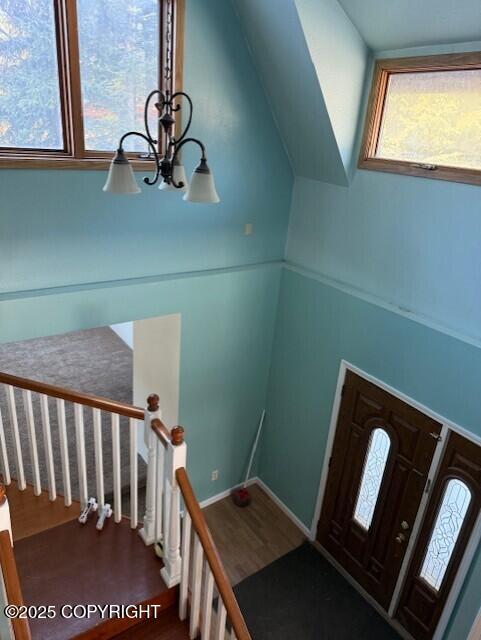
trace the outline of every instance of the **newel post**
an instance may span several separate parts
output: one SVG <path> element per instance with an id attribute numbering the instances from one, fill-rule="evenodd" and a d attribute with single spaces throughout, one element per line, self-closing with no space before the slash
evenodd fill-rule
<path id="1" fill-rule="evenodd" d="M 151 545 L 155 542 L 156 495 L 157 455 L 157 448 L 156 437 L 151 427 L 151 423 L 153 419 L 161 419 L 161 413 L 159 409 L 159 396 L 156 394 L 150 394 L 147 399 L 147 408 L 145 412 L 144 425 L 144 441 L 148 451 L 147 466 L 146 505 L 143 526 L 138 532 L 146 545 Z"/>
<path id="2" fill-rule="evenodd" d="M 13 540 L 11 522 L 10 512 L 8 500 L 6 494 L 5 486 L 2 484 L 0 484 L 0 531 L 9 531 L 11 542 L 13 547 Z"/>
<path id="3" fill-rule="evenodd" d="M 181 557 L 180 550 L 181 546 L 180 523 L 180 491 L 176 477 L 176 469 L 186 466 L 186 445 L 184 441 L 184 429 L 179 426 L 171 429 L 171 440 L 168 446 L 165 464 L 165 506 L 164 551 L 164 566 L 161 570 L 161 574 L 164 581 L 169 588 L 180 583 L 181 575 Z"/>

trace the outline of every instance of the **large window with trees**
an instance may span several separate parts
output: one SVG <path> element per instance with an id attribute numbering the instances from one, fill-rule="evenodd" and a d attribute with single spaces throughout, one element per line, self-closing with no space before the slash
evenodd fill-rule
<path id="1" fill-rule="evenodd" d="M 417 176 L 463 182 L 481 184 L 481 52 L 476 53 L 453 54 L 411 58 L 379 60 L 376 64 L 359 164 L 360 168 L 401 173 Z"/>
<path id="2" fill-rule="evenodd" d="M 122 134 L 130 130 L 143 129 L 145 99 L 151 90 L 158 87 L 171 91 L 180 89 L 182 64 L 181 51 L 183 12 L 183 0 L 48 0 L 4 0 L 0 6 L 0 166 L 74 168 L 102 168 L 108 164 Z M 131 137 L 126 146 L 139 168 L 144 168 L 149 159 L 141 156 L 146 150 L 136 137 Z M 152 121 L 157 113 L 152 105 Z"/>

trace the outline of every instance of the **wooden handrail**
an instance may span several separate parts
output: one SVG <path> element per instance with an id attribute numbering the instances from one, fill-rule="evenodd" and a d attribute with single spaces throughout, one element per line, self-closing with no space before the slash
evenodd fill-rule
<path id="1" fill-rule="evenodd" d="M 24 605 L 23 599 L 9 531 L 5 530 L 0 532 L 0 564 L 3 576 L 8 604 L 19 607 Z M 31 635 L 28 620 L 24 618 L 14 618 L 11 620 L 14 633 L 15 640 L 31 640 Z"/>
<path id="2" fill-rule="evenodd" d="M 88 406 L 108 412 L 140 420 L 144 420 L 144 410 L 140 408 L 124 403 L 111 400 L 93 395 L 75 391 L 70 389 L 15 376 L 10 374 L 0 372 L 0 382 L 11 386 L 36 392 L 49 396 L 62 399 L 66 401 Z"/>
<path id="3" fill-rule="evenodd" d="M 155 418 L 151 420 L 151 427 L 154 432 L 157 436 L 164 447 L 166 447 L 170 441 L 170 433 L 168 429 L 160 419 Z"/>
<path id="4" fill-rule="evenodd" d="M 226 609 L 228 617 L 238 640 L 252 640 L 243 616 L 225 571 L 211 534 L 192 487 L 185 468 L 181 467 L 176 472 L 176 477 L 184 500 L 185 506 L 191 518 L 193 526 L 200 541 L 211 570 L 221 599 Z"/>

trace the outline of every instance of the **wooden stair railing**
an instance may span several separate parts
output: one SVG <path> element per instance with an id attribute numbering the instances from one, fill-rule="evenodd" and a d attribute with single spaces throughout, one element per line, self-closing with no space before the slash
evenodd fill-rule
<path id="1" fill-rule="evenodd" d="M 85 507 L 91 495 L 95 497 L 101 510 L 105 503 L 104 472 L 104 456 L 102 433 L 103 413 L 110 416 L 112 448 L 111 456 L 107 454 L 112 463 L 114 520 L 119 523 L 122 518 L 121 437 L 128 438 L 130 469 L 130 523 L 133 530 L 138 527 L 138 454 L 139 428 L 143 428 L 144 438 L 148 455 L 147 470 L 146 506 L 142 528 L 138 531 L 146 545 L 156 544 L 156 551 L 163 556 L 164 564 L 161 575 L 169 588 L 180 583 L 180 497 L 174 475 L 175 469 L 185 465 L 186 453 L 182 427 L 174 427 L 171 431 L 162 423 L 158 395 L 152 394 L 148 397 L 146 410 L 127 404 L 53 385 L 0 372 L 0 386 L 5 388 L 6 412 L 13 443 L 13 454 L 18 490 L 25 490 L 24 456 L 18 418 L 22 417 L 28 438 L 28 446 L 33 478 L 34 495 L 41 495 L 40 464 L 37 440 L 37 422 L 41 425 L 45 456 L 45 465 L 50 501 L 57 499 L 57 491 L 52 441 L 49 397 L 56 400 L 56 416 L 58 424 L 60 457 L 64 502 L 67 507 L 72 504 L 71 469 L 67 424 L 70 415 L 74 425 L 78 480 L 81 508 Z M 11 481 L 9 453 L 6 446 L 5 427 L 2 415 L 3 394 L 0 394 L 0 468 L 7 486 Z M 87 469 L 84 419 L 86 410 L 92 411 L 95 469 Z M 120 429 L 120 417 L 128 418 L 128 429 Z M 66 403 L 73 404 L 73 411 L 66 413 Z"/>
<path id="2" fill-rule="evenodd" d="M 69 506 L 72 502 L 65 402 L 72 403 L 80 499 L 81 505 L 85 506 L 90 495 L 95 495 L 100 507 L 104 505 L 104 486 L 102 436 L 102 412 L 110 414 L 112 442 L 114 520 L 119 523 L 122 517 L 121 505 L 120 416 L 129 418 L 130 495 L 131 499 L 131 528 L 136 529 L 138 522 L 138 432 L 141 420 L 144 427 L 144 438 L 148 456 L 147 467 L 146 508 L 140 535 L 146 545 L 155 544 L 155 550 L 163 559 L 162 577 L 168 588 L 180 585 L 180 619 L 185 620 L 190 605 L 190 637 L 195 639 L 199 635 L 208 640 L 213 626 L 215 640 L 225 640 L 227 629 L 231 640 L 251 640 L 249 633 L 186 472 L 186 447 L 183 428 L 179 426 L 169 429 L 162 423 L 158 394 L 149 395 L 146 410 L 126 404 L 0 372 L 0 385 L 5 386 L 7 411 L 13 438 L 13 450 L 19 490 L 26 488 L 17 406 L 17 390 L 21 390 L 35 494 L 41 494 L 39 458 L 35 420 L 41 422 L 50 500 L 55 500 L 57 495 L 51 433 L 49 398 L 56 398 L 56 404 L 65 506 Z M 85 443 L 84 412 L 86 408 L 92 411 L 95 464 L 95 473 L 87 469 Z M 0 462 L 6 485 L 11 482 L 10 463 L 6 447 L 2 408 L 0 403 Z M 181 492 L 186 508 L 181 535 Z M 213 612 L 214 590 L 219 594 L 217 610 Z M 33 394 L 38 394 L 39 411 L 34 411 Z M 193 552 L 190 545 L 193 524 Z M 188 570 L 192 564 L 192 581 Z"/>
<path id="3" fill-rule="evenodd" d="M 1 571 L 5 588 L 6 600 L 1 606 L 12 605 L 19 607 L 24 606 L 24 603 L 15 561 L 11 539 L 11 534 L 7 529 L 0 532 L 0 561 Z M 31 640 L 31 634 L 27 618 L 11 618 L 11 623 L 14 640 Z"/>
<path id="4" fill-rule="evenodd" d="M 200 632 L 201 638 L 210 639 L 213 625 L 215 640 L 224 640 L 226 632 L 226 622 L 231 624 L 231 640 L 252 640 L 209 529 L 184 467 L 176 469 L 176 478 L 181 491 L 185 506 L 182 537 L 182 573 L 180 587 L 179 615 L 181 619 L 186 619 L 190 594 L 190 638 L 196 638 Z M 217 611 L 213 609 L 214 595 L 214 586 L 218 594 Z M 194 530 L 194 544 L 191 548 L 191 530 L 192 526 Z M 192 577 L 190 581 L 190 566 L 192 560 Z M 215 621 L 212 625 L 212 620 L 215 615 Z"/>
<path id="5" fill-rule="evenodd" d="M 20 437 L 19 418 L 23 420 L 27 430 L 29 455 L 32 471 L 32 482 L 35 495 L 40 495 L 42 489 L 40 479 L 40 464 L 37 440 L 37 422 L 41 425 L 45 456 L 44 460 L 50 500 L 57 499 L 57 491 L 51 429 L 51 405 L 48 398 L 54 398 L 59 437 L 59 456 L 61 465 L 62 489 L 65 506 L 72 505 L 71 475 L 72 471 L 67 434 L 67 422 L 66 403 L 72 403 L 80 503 L 84 508 L 90 496 L 95 496 L 101 510 L 105 503 L 104 474 L 104 453 L 102 444 L 103 414 L 108 414 L 112 436 L 113 508 L 115 521 L 120 522 L 122 515 L 122 491 L 120 438 L 128 438 L 130 473 L 131 526 L 134 530 L 138 524 L 138 433 L 144 422 L 145 410 L 128 404 L 5 373 L 0 373 L 0 387 L 4 386 L 5 396 L 0 395 L 0 465 L 4 480 L 7 485 L 11 482 L 11 465 L 14 464 L 17 483 L 20 490 L 25 490 L 24 454 Z M 92 411 L 92 416 L 95 462 L 95 470 L 87 468 L 84 419 L 86 411 Z M 2 417 L 2 407 L 8 417 L 8 425 L 11 431 L 13 444 L 13 460 L 9 459 L 4 430 L 7 426 Z M 128 418 L 128 430 L 120 429 L 120 417 Z M 5 397 L 7 406 L 2 406 Z"/>
<path id="6" fill-rule="evenodd" d="M 13 546 L 11 524 L 9 507 L 4 486 L 0 484 L 0 570 L 4 588 L 0 590 L 5 599 L 0 594 L 0 606 L 4 609 L 8 604 L 18 608 L 24 606 L 23 598 L 16 564 L 13 552 Z M 13 640 L 31 640 L 31 634 L 27 618 L 13 617 L 9 623 L 10 628 L 9 637 Z M 5 621 L 7 620 L 4 613 Z"/>

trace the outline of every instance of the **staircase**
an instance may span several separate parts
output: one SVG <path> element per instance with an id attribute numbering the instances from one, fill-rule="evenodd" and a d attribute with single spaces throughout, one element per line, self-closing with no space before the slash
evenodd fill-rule
<path id="1" fill-rule="evenodd" d="M 250 636 L 186 472 L 186 446 L 183 427 L 168 428 L 162 423 L 158 395 L 149 396 L 147 410 L 6 374 L 0 373 L 0 384 L 5 386 L 6 421 L 0 404 L 0 463 L 6 490 L 0 489 L 0 561 L 5 588 L 4 598 L 0 592 L 0 608 L 11 605 L 24 608 L 22 617 L 0 621 L 0 640 L 47 640 L 127 638 L 249 640 Z M 127 438 L 130 464 L 129 517 L 122 516 L 121 443 Z M 139 517 L 138 446 L 142 435 L 147 451 L 146 512 Z M 105 507 L 104 471 L 111 464 L 113 487 L 112 516 L 101 521 L 99 515 Z M 85 411 L 91 411 L 95 457 L 90 463 L 85 448 Z M 19 415 L 24 416 L 28 437 L 28 459 L 23 459 Z M 54 451 L 50 415 L 53 407 L 57 417 L 59 451 Z M 79 524 L 78 517 L 94 496 L 98 509 L 89 513 L 85 524 Z M 68 428 L 75 428 L 75 457 L 68 450 Z M 103 433 L 107 425 L 111 430 L 111 452 L 105 451 Z M 7 425 L 11 431 L 14 452 L 7 450 L 5 432 Z M 55 459 L 60 459 L 62 486 L 57 487 Z M 72 476 L 78 478 L 78 503 L 72 495 Z M 29 464 L 33 485 L 27 484 L 25 470 Z M 42 471 L 47 480 L 47 491 L 41 487 Z M 73 412 L 64 410 L 66 402 L 73 404 Z M 42 446 L 37 442 L 37 432 L 41 428 Z M 67 424 L 66 416 L 72 414 L 74 425 Z"/>

